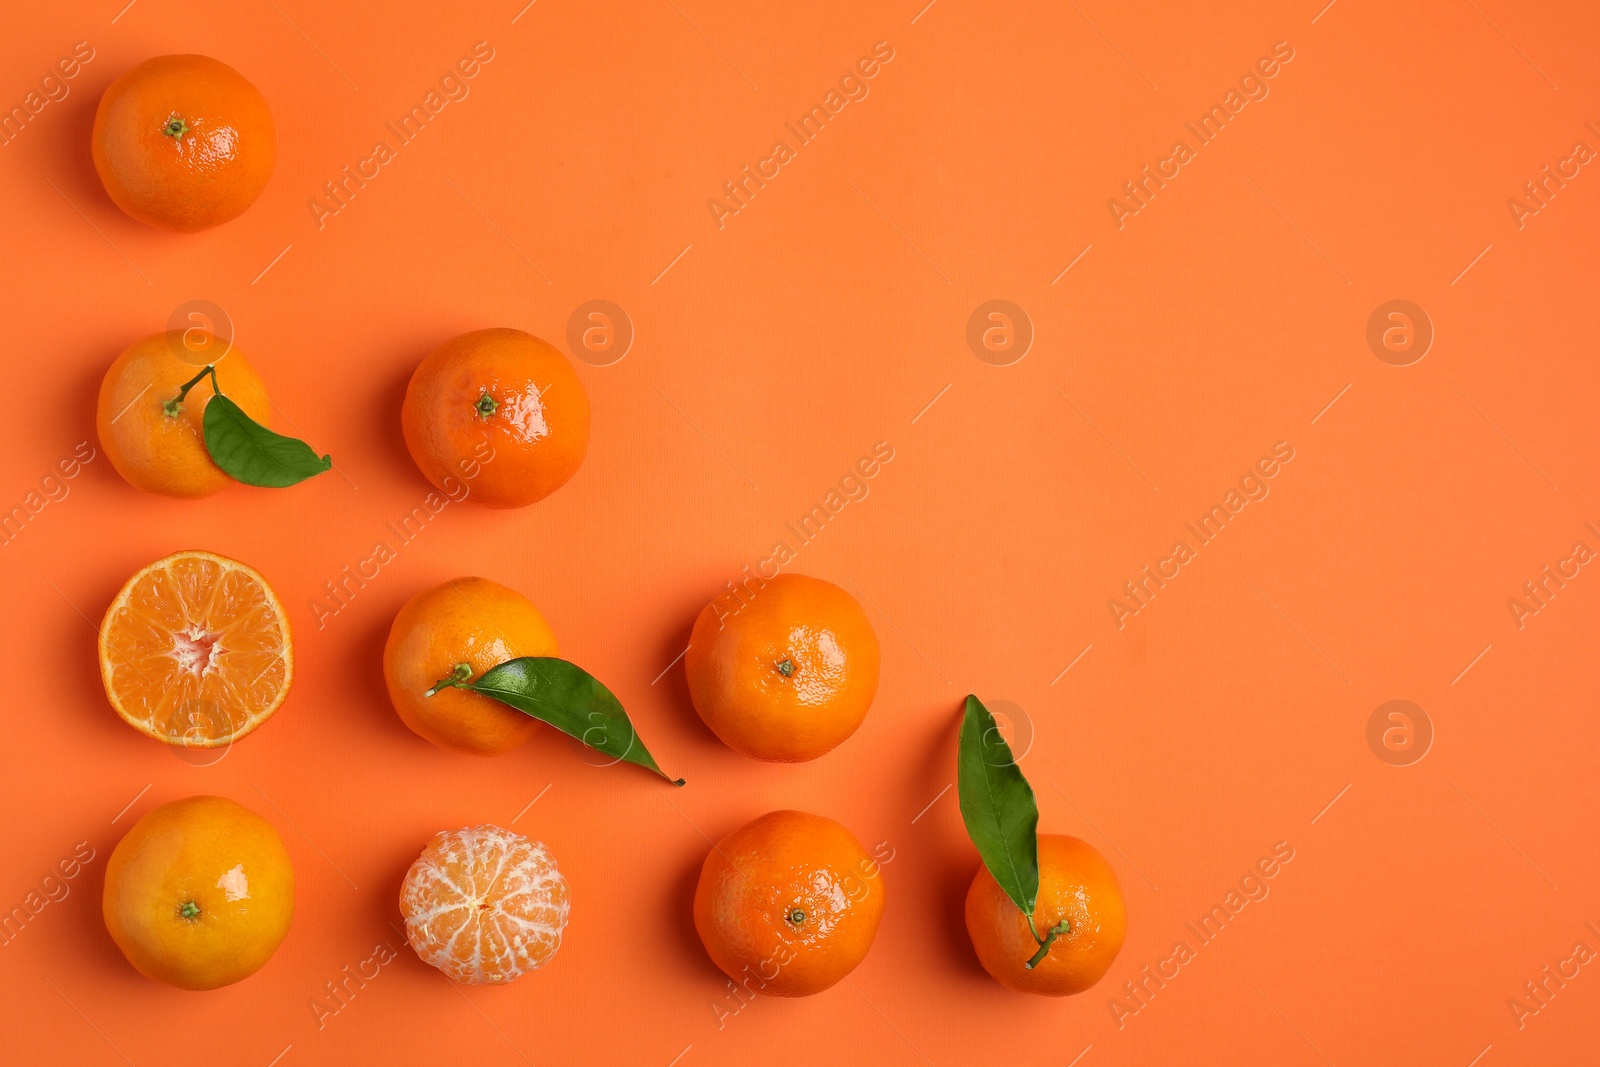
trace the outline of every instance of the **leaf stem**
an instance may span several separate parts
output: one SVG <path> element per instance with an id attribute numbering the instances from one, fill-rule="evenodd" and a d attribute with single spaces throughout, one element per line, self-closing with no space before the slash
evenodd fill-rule
<path id="1" fill-rule="evenodd" d="M 215 395 L 222 395 L 213 364 L 208 364 L 197 374 L 187 382 L 182 385 L 176 397 L 163 402 L 163 412 L 168 417 L 176 417 L 182 410 L 182 403 L 192 388 L 209 375 L 212 380 L 212 387 Z"/>
<path id="2" fill-rule="evenodd" d="M 1072 926 L 1069 919 L 1063 918 L 1058 924 L 1047 931 L 1045 936 L 1041 940 L 1031 914 L 1026 917 L 1033 937 L 1039 945 L 1038 951 L 1025 964 L 1026 969 L 1031 970 L 1038 966 L 1046 958 L 1053 943 L 1058 937 L 1069 932 Z"/>
<path id="3" fill-rule="evenodd" d="M 439 680 L 424 693 L 424 697 L 431 697 L 443 689 L 463 686 L 473 673 L 470 665 L 466 663 L 457 663 L 449 676 Z"/>

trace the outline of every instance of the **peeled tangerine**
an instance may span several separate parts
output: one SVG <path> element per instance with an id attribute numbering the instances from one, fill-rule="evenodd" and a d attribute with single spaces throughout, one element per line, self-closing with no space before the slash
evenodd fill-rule
<path id="1" fill-rule="evenodd" d="M 549 851 L 540 843 L 497 826 L 489 824 L 438 833 L 424 849 L 404 878 L 399 899 L 409 943 L 420 958 L 455 980 L 467 984 L 506 984 L 548 962 L 558 949 L 569 911 L 568 885 Z"/>

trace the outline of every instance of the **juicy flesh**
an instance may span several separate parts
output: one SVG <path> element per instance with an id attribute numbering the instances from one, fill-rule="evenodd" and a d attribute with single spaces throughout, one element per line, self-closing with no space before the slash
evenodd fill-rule
<path id="1" fill-rule="evenodd" d="M 260 582 L 246 572 L 211 559 L 182 557 L 156 567 L 142 577 L 112 611 L 106 647 L 110 662 L 110 687 L 124 715 L 177 743 L 200 744 L 234 736 L 276 705 L 289 673 L 283 654 L 287 636 L 285 624 Z"/>

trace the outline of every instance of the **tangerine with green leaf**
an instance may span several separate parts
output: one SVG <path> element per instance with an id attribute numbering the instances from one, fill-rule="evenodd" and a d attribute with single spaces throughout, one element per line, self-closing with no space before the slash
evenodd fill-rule
<path id="1" fill-rule="evenodd" d="M 395 710 L 413 731 L 444 748 L 475 754 L 497 755 L 523 744 L 543 722 L 611 758 L 613 763 L 628 762 L 667 778 L 637 734 L 620 701 L 593 675 L 556 655 L 555 638 L 533 604 L 519 594 L 485 578 L 466 578 L 450 581 L 416 596 L 397 615 L 384 650 L 384 674 Z"/>
<path id="2" fill-rule="evenodd" d="M 147 492 L 181 498 L 209 496 L 228 486 L 232 480 L 211 456 L 205 440 L 204 415 L 216 386 L 250 418 L 264 426 L 271 410 L 265 387 L 247 358 L 236 346 L 206 331 L 191 329 L 152 334 L 132 344 L 118 356 L 104 375 L 98 397 L 96 420 L 98 436 L 114 468 L 130 485 Z M 190 387 L 181 402 L 176 397 L 208 366 L 214 367 L 214 375 L 205 375 Z"/>
<path id="3" fill-rule="evenodd" d="M 984 969 L 998 982 L 1015 991 L 1061 997 L 1082 992 L 1096 984 L 1108 971 L 1125 941 L 1127 915 L 1120 884 L 1113 869 L 1100 852 L 1079 838 L 1056 834 L 1038 834 L 1038 892 L 1033 913 L 1033 925 L 1000 886 L 987 867 L 980 864 L 965 901 L 965 921 L 975 951 Z M 1038 963 L 1030 968 L 1028 964 L 1041 950 L 1033 931 L 1043 935 L 1065 924 L 1066 930 L 1057 934 Z"/>
<path id="4" fill-rule="evenodd" d="M 451 676 L 459 664 L 467 663 L 472 674 L 481 674 L 508 660 L 525 656 L 551 657 L 559 654 L 555 635 L 536 607 L 523 595 L 487 578 L 469 577 L 448 581 L 414 596 L 395 617 L 384 650 L 384 674 L 392 704 L 404 723 L 421 737 L 452 751 L 498 756 L 527 742 L 539 728 L 539 721 L 489 697 L 451 686 L 428 695 L 439 679 Z"/>
<path id="5" fill-rule="evenodd" d="M 1119 882 L 1109 863 L 1094 847 L 1075 837 L 1038 833 L 1039 812 L 1034 794 L 995 718 L 977 697 L 969 694 L 965 702 L 957 754 L 957 792 L 962 818 L 982 862 L 966 896 L 965 922 L 980 963 L 996 981 L 1015 991 L 1054 996 L 1070 995 L 1090 988 L 1107 972 L 1122 947 L 1126 931 L 1126 910 Z"/>

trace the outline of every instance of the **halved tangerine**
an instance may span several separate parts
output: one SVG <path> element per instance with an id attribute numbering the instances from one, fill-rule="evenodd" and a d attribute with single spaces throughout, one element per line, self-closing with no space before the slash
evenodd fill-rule
<path id="1" fill-rule="evenodd" d="M 108 609 L 99 631 L 99 660 L 104 687 L 110 703 L 124 721 L 146 735 L 183 748 L 224 747 L 255 730 L 283 704 L 293 677 L 293 657 L 288 621 L 281 604 L 260 573 L 234 560 L 204 551 L 182 551 L 149 564 L 129 579 Z"/>

